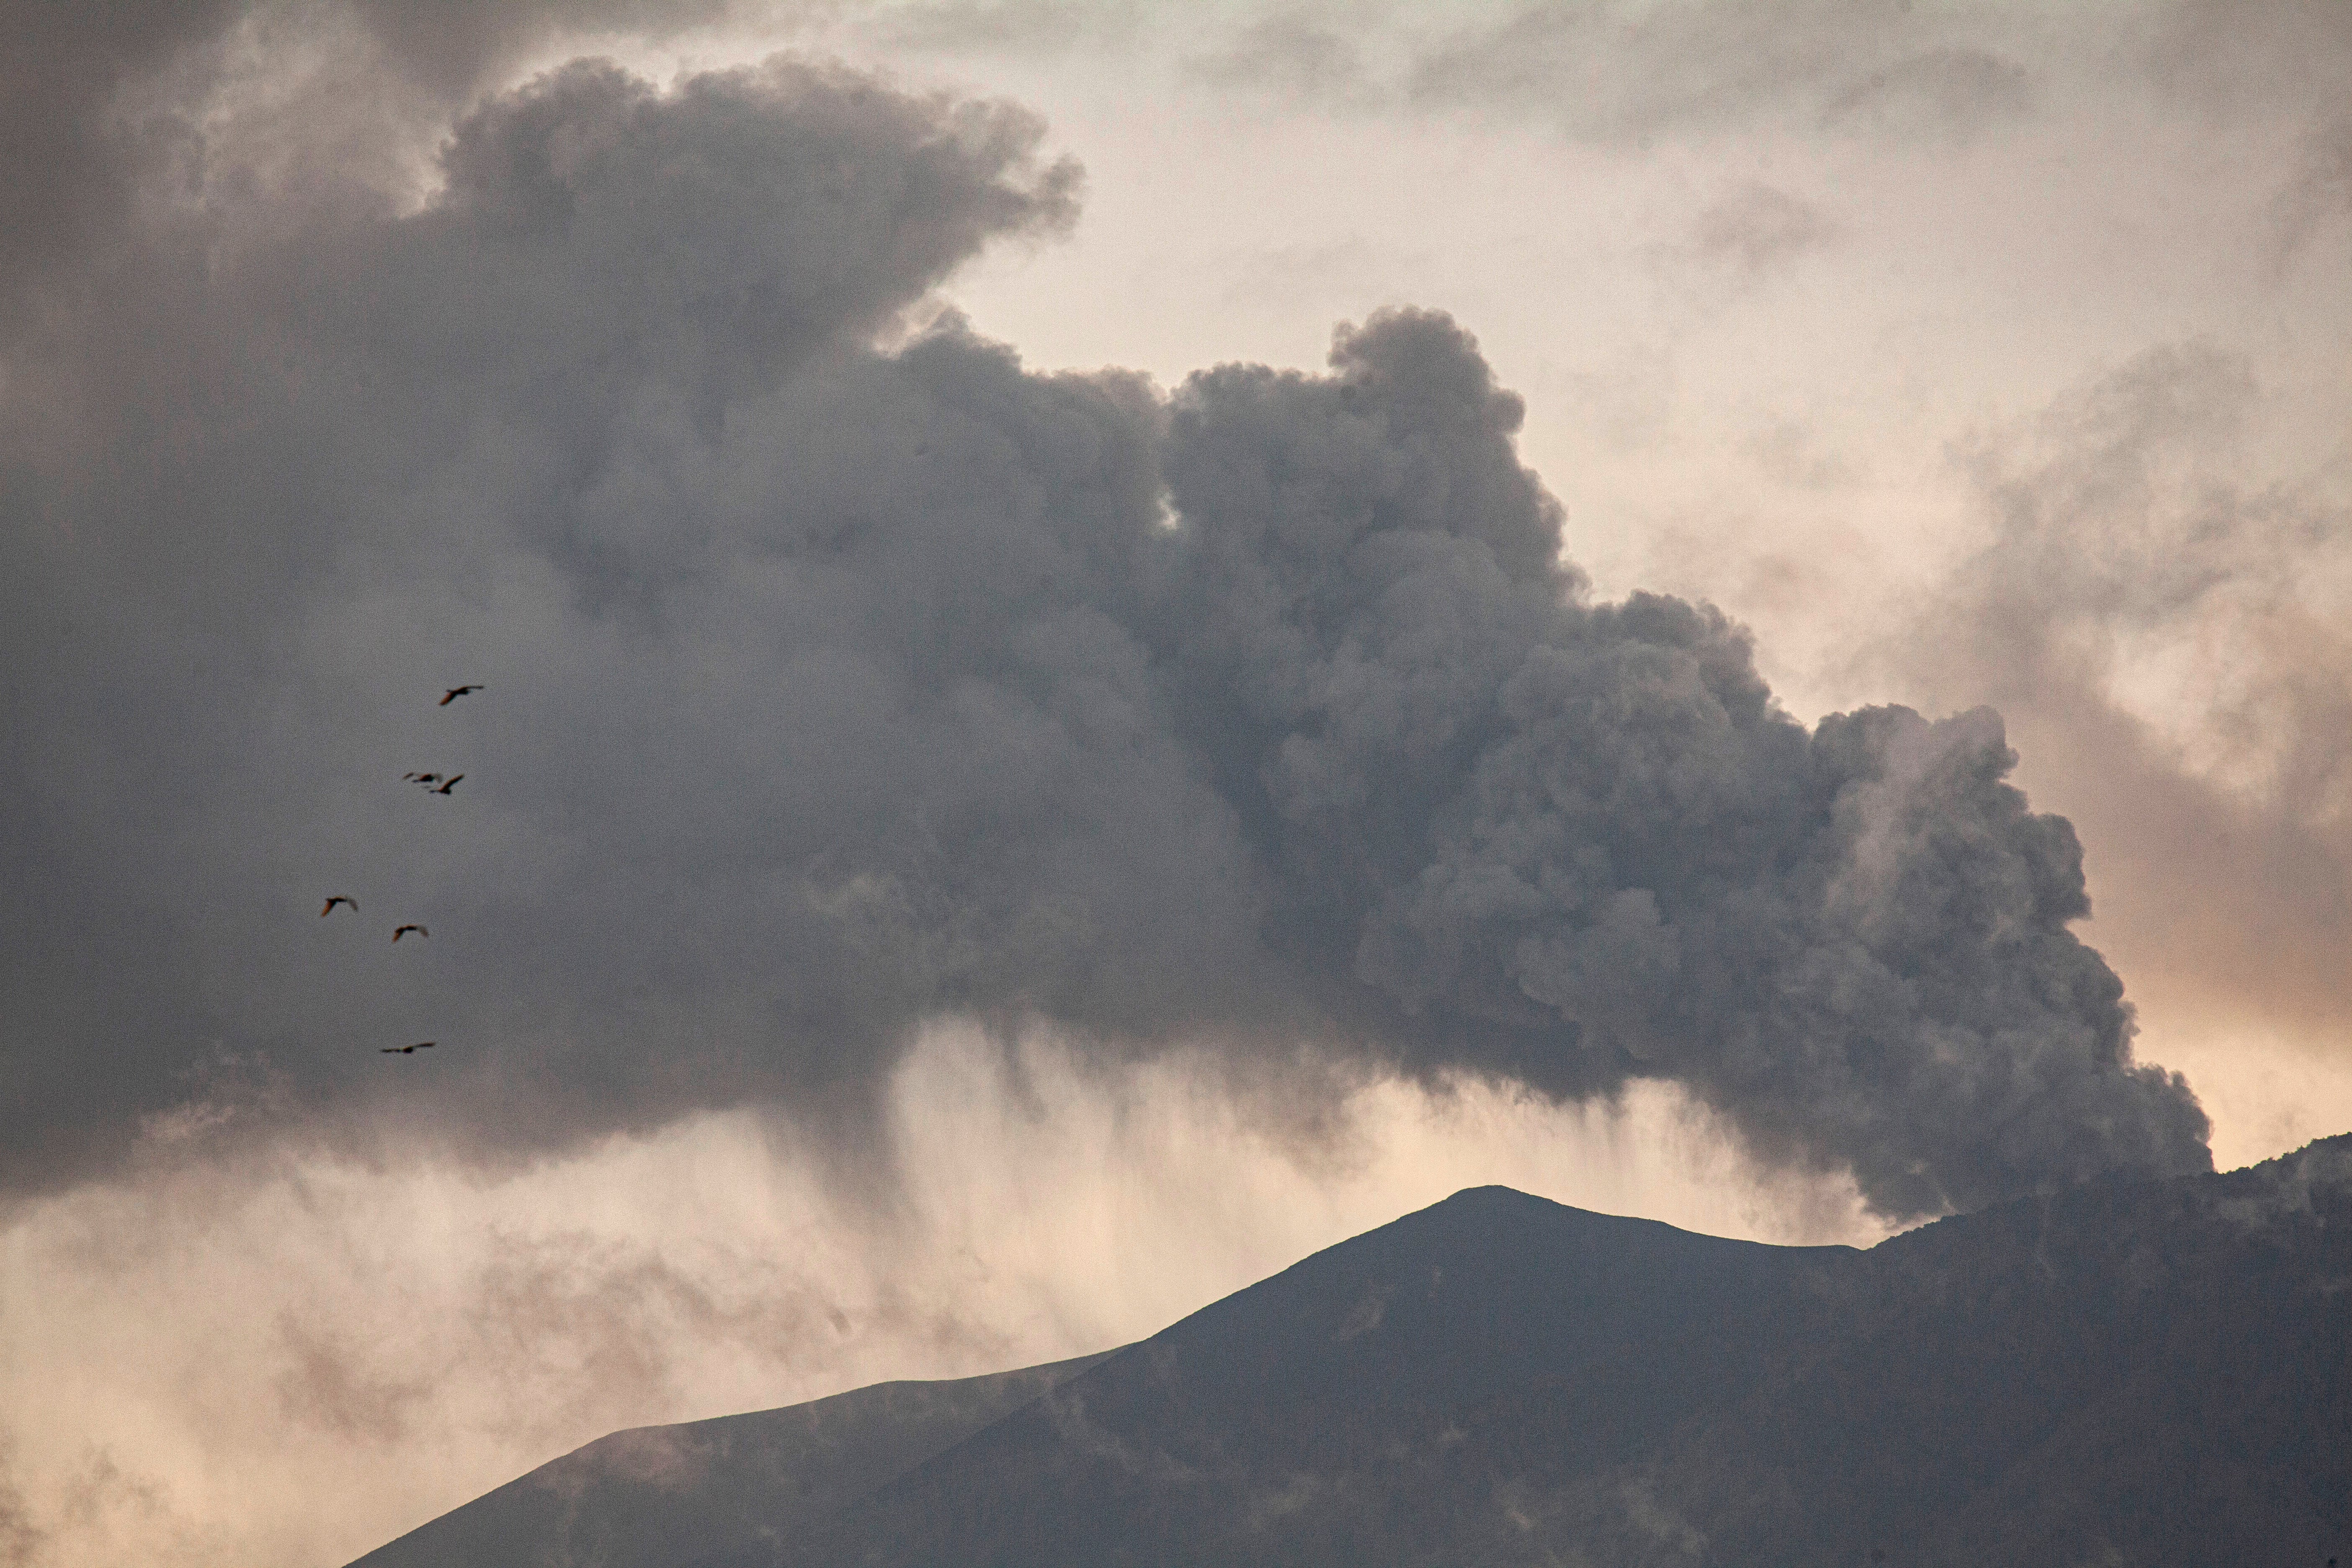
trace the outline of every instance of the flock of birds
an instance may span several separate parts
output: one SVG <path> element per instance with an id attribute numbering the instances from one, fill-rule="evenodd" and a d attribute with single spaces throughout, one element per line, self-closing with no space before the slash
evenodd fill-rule
<path id="1" fill-rule="evenodd" d="M 404 782 L 416 783 L 431 794 L 451 796 L 457 784 L 466 774 L 411 772 L 404 775 Z M 480 684 L 467 684 L 446 689 L 435 706 L 446 708 L 460 698 L 486 689 Z M 361 907 L 352 896 L 338 894 L 327 896 L 320 911 L 320 919 L 331 915 L 338 905 L 346 906 L 357 914 Z M 430 931 L 423 923 L 408 922 L 395 926 L 391 941 L 395 944 L 410 933 L 429 941 Z M 380 1054 L 408 1054 L 436 1047 L 437 1041 L 426 1040 L 406 1045 L 378 1047 Z"/>

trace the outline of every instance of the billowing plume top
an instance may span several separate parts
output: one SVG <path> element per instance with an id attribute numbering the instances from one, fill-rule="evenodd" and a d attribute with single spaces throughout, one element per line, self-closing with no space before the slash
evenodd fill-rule
<path id="1" fill-rule="evenodd" d="M 2108 1170 L 2202 1169 L 2206 1122 L 2181 1080 L 2133 1064 L 2119 981 L 2068 928 L 2087 910 L 2075 837 L 2015 791 L 1999 718 L 1874 710 L 1801 727 L 1775 707 L 1740 631 L 1710 609 L 1650 595 L 1599 605 L 1559 556 L 1560 511 L 1513 450 L 1521 408 L 1446 316 L 1390 311 L 1339 333 L 1328 375 L 1219 367 L 1163 397 L 1137 377 L 1037 375 L 950 317 L 893 353 L 868 340 L 989 238 L 1066 226 L 1076 181 L 1020 110 L 908 95 L 845 70 L 781 63 L 653 89 L 606 65 L 575 65 L 474 110 L 447 143 L 446 193 L 418 213 L 316 201 L 283 222 L 245 202 L 196 275 L 160 238 L 93 304 L 10 365 L 0 642 L 10 663 L 0 844 L 17 895 L 0 912 L 0 1149 L 17 1189 L 74 1179 L 148 1142 L 258 1115 L 352 1132 L 406 1121 L 487 1150 L 541 1148 L 714 1105 L 766 1104 L 821 1125 L 854 1126 L 927 1018 L 1052 1027 L 1108 1058 L 1189 1044 L 1251 1059 L 1259 1093 L 1320 1093 L 1299 1059 L 1590 1098 L 1644 1078 L 1680 1083 L 1769 1160 L 1851 1171 L 1884 1214 L 1931 1214 Z M 433 928 L 397 953 L 312 917 L 326 882 Z M 413 1028 L 443 1043 L 425 1070 L 386 1075 L 371 1044 Z M 44 386 L 92 411 L 66 441 L 31 438 Z M 448 800 L 403 789 L 402 770 L 445 763 L 467 780 Z M 461 679 L 488 689 L 444 713 L 429 699 Z"/>
<path id="2" fill-rule="evenodd" d="M 1610 1092 L 1633 1076 L 1679 1080 L 1775 1156 L 1851 1165 L 1873 1203 L 1897 1215 L 1975 1205 L 2033 1184 L 2113 1168 L 2196 1168 L 2205 1121 L 2178 1079 L 2130 1065 L 2121 983 L 2067 928 L 2087 912 L 2079 846 L 2063 819 L 2035 816 L 2004 778 L 2014 760 L 1990 710 L 1933 723 L 1900 708 L 1830 718 L 1810 734 L 1774 707 L 1740 633 L 1710 610 L 1650 595 L 1595 607 L 1557 564 L 1558 512 L 1510 453 L 1517 402 L 1496 391 L 1468 337 L 1440 316 L 1400 312 L 1340 335 L 1328 380 L 1228 369 L 1196 379 L 1179 397 L 1168 459 L 1186 560 L 1171 649 L 1197 735 L 1263 866 L 1276 870 L 1269 941 L 1333 985 L 1344 974 L 1360 992 L 1335 1005 L 1416 1073 L 1475 1070 L 1564 1096 Z"/>
<path id="3" fill-rule="evenodd" d="M 1060 229 L 1075 219 L 1076 164 L 1033 165 L 1042 123 L 1013 106 L 906 98 L 849 71 L 779 59 L 759 68 L 690 78 L 668 96 L 607 63 L 578 62 L 461 119 L 443 154 L 446 187 L 433 209 L 398 230 L 383 279 L 436 292 L 437 300 L 379 299 L 389 332 L 419 332 L 454 375 L 472 381 L 496 361 L 508 386 L 524 391 L 557 375 L 587 378 L 620 397 L 655 379 L 709 399 L 710 408 L 763 392 L 816 344 L 878 324 L 1000 233 Z M 460 254 L 468 277 L 450 289 Z"/>

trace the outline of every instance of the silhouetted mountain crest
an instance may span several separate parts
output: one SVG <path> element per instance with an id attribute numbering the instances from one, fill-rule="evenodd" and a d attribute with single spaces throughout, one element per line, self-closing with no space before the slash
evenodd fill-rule
<path id="1" fill-rule="evenodd" d="M 1092 1362 L 939 1387 L 987 1393 L 909 1438 L 878 1390 L 739 1421 L 772 1423 L 827 1408 L 876 1424 L 872 1468 L 813 1489 L 782 1447 L 770 1481 L 739 1467 L 709 1508 L 738 1521 L 716 1551 L 591 1554 L 576 1538 L 538 1540 L 533 1556 L 467 1554 L 446 1530 L 436 1556 L 377 1552 L 370 1566 L 602 1563 L 607 1568 L 1060 1568 L 1196 1564 L 2072 1564 L 2319 1563 L 2352 1550 L 2352 1135 L 2239 1172 L 2148 1181 L 2104 1180 L 1928 1225 L 1870 1249 L 1774 1247 L 1695 1235 L 1651 1221 L 1595 1215 L 1499 1187 L 1475 1188 L 1313 1256 L 1137 1343 Z M 486 1521 L 535 1483 L 528 1477 L 471 1507 Z"/>

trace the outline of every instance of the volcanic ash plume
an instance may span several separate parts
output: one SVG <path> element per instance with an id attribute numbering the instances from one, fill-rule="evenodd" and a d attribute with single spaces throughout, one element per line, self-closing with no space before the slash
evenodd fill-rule
<path id="1" fill-rule="evenodd" d="M 764 1104 L 814 1122 L 856 1121 L 929 1018 L 1050 1029 L 1106 1060 L 1180 1046 L 1224 1053 L 1252 1093 L 1315 1095 L 1328 1069 L 1516 1082 L 1547 1097 L 1597 1098 L 1646 1078 L 1681 1084 L 1771 1162 L 1851 1172 L 1882 1214 L 1921 1215 L 2106 1172 L 2203 1169 L 2207 1122 L 2182 1080 L 2133 1063 L 2120 981 L 2068 928 L 2088 911 L 2076 837 L 2016 792 L 1999 717 L 1873 709 L 1803 727 L 1775 708 L 1740 631 L 1710 608 L 1648 595 L 1603 605 L 1559 558 L 1560 510 L 1512 448 L 1521 408 L 1446 316 L 1391 311 L 1338 333 L 1328 375 L 1221 366 L 1163 395 L 1136 376 L 1036 375 L 950 315 L 885 351 L 868 344 L 991 237 L 1049 234 L 1073 221 L 1076 171 L 1038 158 L 1041 127 L 1015 109 L 904 95 L 855 73 L 782 62 L 654 89 L 609 66 L 573 66 L 473 110 L 445 147 L 441 193 L 411 212 L 323 169 L 268 183 L 218 166 L 144 216 L 9 353 L 6 648 L 5 853 L 19 889 L 0 948 L 11 1181 L 56 1182 L 171 1129 L 253 1111 L 338 1128 L 406 1121 L 486 1149 L 545 1147 L 714 1105 Z M 398 952 L 314 914 L 328 884 L 433 929 Z M 388 1077 L 374 1032 L 441 1043 Z M 400 771 L 460 770 L 466 790 L 425 801 Z M 461 679 L 486 689 L 444 714 L 431 701 Z"/>

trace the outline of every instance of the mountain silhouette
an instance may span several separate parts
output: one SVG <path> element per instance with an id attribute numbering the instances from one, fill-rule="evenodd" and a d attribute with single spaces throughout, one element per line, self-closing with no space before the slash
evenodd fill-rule
<path id="1" fill-rule="evenodd" d="M 1103 1358 L 954 1384 L 892 1385 L 733 1422 L 841 1434 L 833 1446 L 772 1444 L 761 1464 L 677 1468 L 667 1491 L 593 1472 L 595 1444 L 362 1560 L 371 1567 L 602 1564 L 609 1568 L 1110 1568 L 1114 1565 L 1622 1564 L 2319 1564 L 2352 1552 L 2352 1135 L 2237 1173 L 2087 1184 L 1931 1224 L 1868 1249 L 1780 1247 L 1693 1235 L 1654 1222 L 1594 1215 L 1498 1187 L 1473 1190 L 1336 1247 Z M 545 1500 L 565 1492 L 604 1521 L 663 1510 L 709 1521 L 702 1531 L 581 1538 Z M 663 1428 L 689 1448 L 726 1422 Z M 955 1403 L 952 1416 L 912 1415 L 925 1399 Z"/>
<path id="2" fill-rule="evenodd" d="M 1099 1356 L 964 1380 L 887 1383 L 792 1407 L 611 1434 L 464 1505 L 358 1560 L 353 1568 L 653 1568 L 752 1546 L 818 1522 L 898 1474 L 1029 1403 Z"/>

